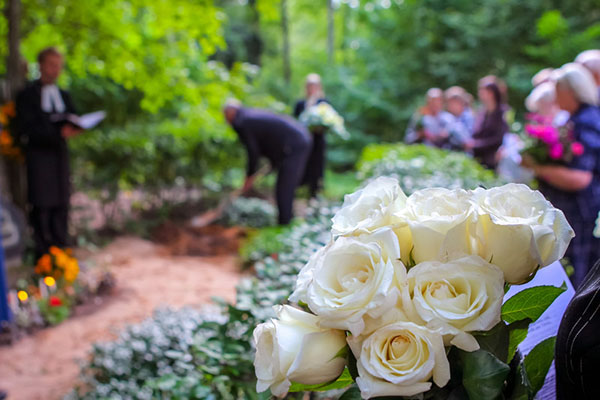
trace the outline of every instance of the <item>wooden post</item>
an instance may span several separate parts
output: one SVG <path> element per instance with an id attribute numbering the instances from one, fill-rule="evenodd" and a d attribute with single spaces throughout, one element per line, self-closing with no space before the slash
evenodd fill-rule
<path id="1" fill-rule="evenodd" d="M 290 51 L 289 34 L 288 13 L 287 0 L 281 0 L 281 23 L 283 43 L 283 76 L 286 87 L 286 100 L 289 100 L 289 95 L 291 83 L 291 72 Z"/>

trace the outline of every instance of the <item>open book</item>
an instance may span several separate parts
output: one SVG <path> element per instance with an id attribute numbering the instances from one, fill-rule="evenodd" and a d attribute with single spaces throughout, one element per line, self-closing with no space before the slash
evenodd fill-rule
<path id="1" fill-rule="evenodd" d="M 52 122 L 67 122 L 72 124 L 77 127 L 81 128 L 85 130 L 91 129 L 97 126 L 100 122 L 106 118 L 106 112 L 102 111 L 98 111 L 78 116 L 79 115 L 65 113 L 61 114 L 55 114 L 50 117 Z"/>

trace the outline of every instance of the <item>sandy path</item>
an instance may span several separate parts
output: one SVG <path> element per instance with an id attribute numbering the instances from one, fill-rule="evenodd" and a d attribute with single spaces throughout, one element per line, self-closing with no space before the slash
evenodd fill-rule
<path id="1" fill-rule="evenodd" d="M 111 297 L 97 310 L 91 314 L 74 317 L 55 327 L 45 329 L 21 340 L 11 347 L 0 347 L 0 388 L 9 392 L 8 400 L 46 400 L 59 399 L 72 388 L 79 372 L 78 360 L 84 359 L 91 349 L 91 343 L 110 339 L 128 323 L 137 322 L 149 316 L 156 307 L 166 305 L 176 308 L 186 305 L 198 305 L 208 303 L 212 296 L 221 296 L 232 302 L 235 298 L 235 286 L 241 277 L 234 256 L 201 257 L 170 257 L 156 244 L 135 238 L 120 238 L 110 245 L 100 253 L 110 265 L 117 282 L 117 287 Z"/>

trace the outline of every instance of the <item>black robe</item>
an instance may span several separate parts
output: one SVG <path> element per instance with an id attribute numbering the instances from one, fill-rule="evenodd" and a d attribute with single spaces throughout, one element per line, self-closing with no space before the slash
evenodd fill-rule
<path id="1" fill-rule="evenodd" d="M 51 123 L 51 113 L 44 112 L 41 107 L 41 93 L 42 85 L 40 81 L 34 81 L 19 93 L 16 100 L 17 121 L 20 137 L 25 145 L 25 149 L 28 183 L 28 195 L 29 201 L 34 207 L 47 208 L 68 206 L 70 197 L 70 172 L 68 147 L 66 141 L 61 134 L 62 123 Z M 65 113 L 77 114 L 68 91 L 59 90 L 65 106 Z"/>

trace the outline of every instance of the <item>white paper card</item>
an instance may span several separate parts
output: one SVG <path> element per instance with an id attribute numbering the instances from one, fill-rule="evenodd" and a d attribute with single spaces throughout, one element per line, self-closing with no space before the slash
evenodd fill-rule
<path id="1" fill-rule="evenodd" d="M 556 335 L 564 313 L 575 292 L 573 287 L 561 264 L 557 261 L 549 266 L 539 270 L 533 280 L 526 284 L 522 285 L 513 285 L 504 297 L 505 301 L 519 292 L 530 287 L 549 285 L 560 287 L 565 281 L 568 289 L 559 296 L 537 321 L 529 326 L 527 337 L 518 347 L 524 356 L 530 352 L 537 344 L 546 339 Z M 555 387 L 555 371 L 554 361 L 547 375 L 543 386 L 536 396 L 536 399 L 550 400 L 556 398 Z"/>

